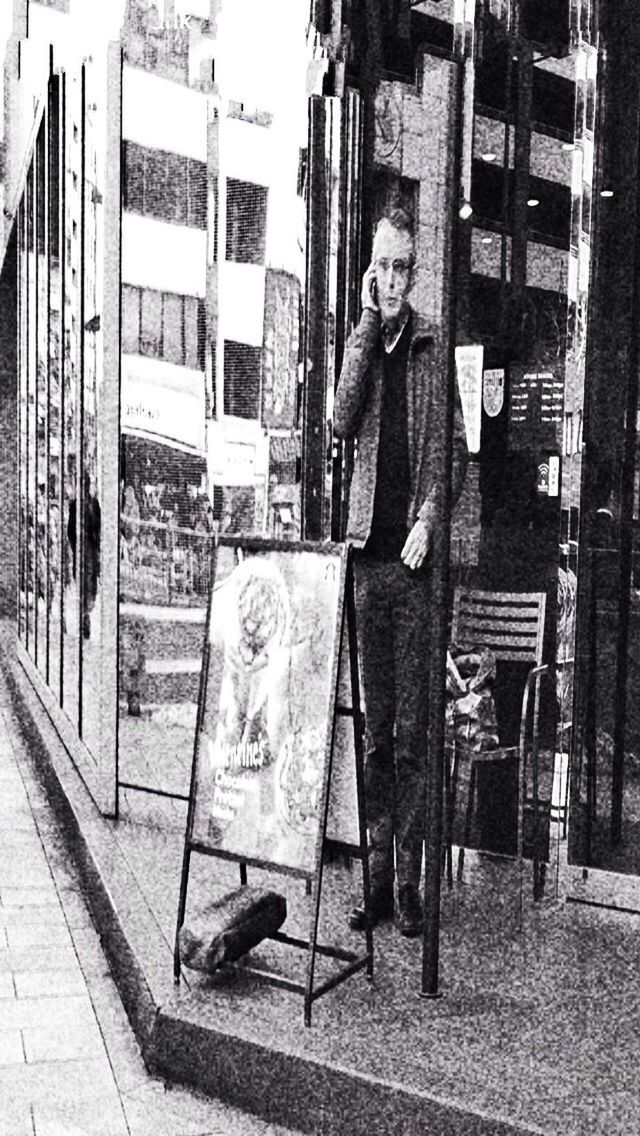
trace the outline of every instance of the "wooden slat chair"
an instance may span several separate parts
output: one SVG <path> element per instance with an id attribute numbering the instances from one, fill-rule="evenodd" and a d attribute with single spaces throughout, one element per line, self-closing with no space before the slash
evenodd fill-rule
<path id="1" fill-rule="evenodd" d="M 549 667 L 542 664 L 546 596 L 544 592 L 526 593 L 496 592 L 457 587 L 454 594 L 451 639 L 457 646 L 472 650 L 487 646 L 499 661 L 514 662 L 529 664 L 521 704 L 519 739 L 516 749 L 518 758 L 517 833 L 516 854 L 519 868 L 520 888 L 520 923 L 522 919 L 523 848 L 524 842 L 524 811 L 526 790 L 527 726 L 531 716 L 532 801 L 536 823 L 539 809 L 538 737 L 539 730 L 540 680 Z M 464 845 L 469 839 L 476 784 L 476 767 L 480 759 L 472 755 L 464 841 L 458 852 L 458 879 L 462 878 L 464 859 Z M 534 848 L 534 898 L 540 894 L 541 874 L 536 840 Z M 499 760 L 501 753 L 506 757 L 515 751 L 512 746 L 484 756 Z M 447 838 L 450 843 L 452 813 L 450 811 Z"/>

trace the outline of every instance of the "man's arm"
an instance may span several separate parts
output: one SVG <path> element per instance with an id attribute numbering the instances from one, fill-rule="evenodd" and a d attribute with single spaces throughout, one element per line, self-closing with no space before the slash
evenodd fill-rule
<path id="1" fill-rule="evenodd" d="M 355 328 L 346 345 L 341 372 L 335 395 L 333 418 L 333 430 L 338 437 L 345 438 L 355 435 L 359 427 L 369 387 L 371 362 L 380 332 L 380 315 L 376 300 L 374 284 L 375 272 L 371 264 L 363 276 L 362 293 L 362 314 L 359 325 Z"/>
<path id="2" fill-rule="evenodd" d="M 401 554 L 402 561 L 412 569 L 419 568 L 428 553 L 437 516 L 438 503 L 437 498 L 439 490 L 442 486 L 441 480 L 430 492 L 420 508 L 417 518 L 407 538 Z M 451 492 L 451 509 L 454 508 L 462 492 L 468 461 L 468 449 L 460 396 L 456 385 L 454 400 L 452 453 Z"/>

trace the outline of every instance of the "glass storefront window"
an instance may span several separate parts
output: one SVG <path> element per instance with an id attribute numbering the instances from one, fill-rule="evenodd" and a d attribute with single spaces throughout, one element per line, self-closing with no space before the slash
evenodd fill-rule
<path id="1" fill-rule="evenodd" d="M 105 272 L 104 233 L 106 105 L 106 50 L 49 76 L 18 214 L 19 531 L 19 637 L 35 669 L 33 676 L 67 743 L 75 749 L 96 799 L 104 800 L 102 776 L 115 785 L 115 729 L 108 731 L 106 719 L 110 688 L 115 693 L 115 645 L 107 658 L 103 644 L 102 574 L 104 466 L 101 439 L 110 417 L 104 396 L 103 287 Z M 111 460 L 113 484 L 117 479 L 117 443 Z M 118 389 L 109 396 L 116 403 Z"/>
<path id="2" fill-rule="evenodd" d="M 64 247 L 61 240 L 61 175 L 63 168 L 61 161 L 61 77 L 56 75 L 50 79 L 48 105 L 48 174 L 49 178 L 48 209 L 49 333 L 49 386 L 48 409 L 49 466 L 48 485 L 49 561 L 49 668 L 48 683 L 56 698 L 60 700 L 61 686 L 62 616 L 63 608 L 62 595 L 64 587 L 64 542 L 62 496 L 63 489 L 62 474 L 64 449 L 63 432 L 62 374 L 63 370 L 63 323 L 60 250 Z"/>
<path id="3" fill-rule="evenodd" d="M 80 342 L 81 317 L 78 281 L 81 277 L 81 195 L 80 182 L 81 160 L 82 86 L 80 75 L 69 74 L 64 76 L 64 182 L 63 191 L 66 258 L 63 277 L 64 333 L 63 408 L 64 461 L 62 467 L 63 500 L 62 519 L 63 528 L 64 568 L 62 681 L 62 706 L 75 728 L 79 729 L 80 713 L 80 650 L 81 622 L 79 580 L 79 558 L 77 506 L 81 473 L 80 464 L 81 361 Z"/>
<path id="4" fill-rule="evenodd" d="M 211 50 L 216 59 L 216 88 L 189 88 L 178 82 L 164 84 L 165 107 L 155 104 L 153 121 L 141 93 L 145 82 L 160 95 L 156 79 L 127 64 L 137 49 L 125 43 L 123 91 L 125 175 L 123 191 L 120 583 L 119 588 L 119 763 L 122 807 L 149 816 L 159 809 L 165 823 L 171 811 L 130 789 L 131 784 L 175 794 L 187 792 L 208 590 L 211 537 L 215 523 L 225 530 L 282 533 L 278 503 L 287 502 L 286 535 L 300 536 L 299 437 L 299 383 L 303 352 L 307 187 L 301 173 L 308 141 L 308 12 L 295 0 L 277 4 L 246 0 L 222 5 Z M 246 27 L 251 25 L 261 51 L 247 53 Z"/>
<path id="5" fill-rule="evenodd" d="M 100 421 L 103 410 L 103 306 L 102 282 L 104 277 L 103 213 L 105 192 L 104 175 L 103 123 L 105 111 L 96 63 L 89 59 L 82 68 L 82 134 L 83 140 L 81 224 L 82 234 L 81 253 L 83 290 L 81 299 L 82 371 L 81 431 L 82 475 L 80 490 L 81 511 L 77 513 L 77 537 L 81 621 L 81 706 L 80 729 L 82 739 L 91 753 L 99 754 L 102 728 L 101 715 L 102 654 L 101 649 L 102 545 L 102 470 Z"/>

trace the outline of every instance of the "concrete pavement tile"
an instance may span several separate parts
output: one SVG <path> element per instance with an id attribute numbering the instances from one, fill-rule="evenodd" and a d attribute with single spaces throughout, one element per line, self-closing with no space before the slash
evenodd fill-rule
<path id="1" fill-rule="evenodd" d="M 24 782 L 16 766 L 14 765 L 6 765 L 0 761 L 0 795 L 4 794 L 5 790 L 24 788 Z"/>
<path id="2" fill-rule="evenodd" d="M 105 1054 L 105 1046 L 95 1018 L 93 1023 L 76 1023 L 65 1031 L 61 1031 L 57 1024 L 23 1028 L 22 1032 L 26 1058 L 28 1063 L 43 1062 L 61 1062 L 91 1058 L 99 1058 Z"/>
<path id="3" fill-rule="evenodd" d="M 2 1003 L 0 1015 L 0 1031 L 15 1029 L 37 1028 L 43 1026 L 54 1027 L 62 1033 L 66 1031 L 77 1032 L 84 1028 L 98 1028 L 91 1001 L 87 995 L 68 995 L 61 997 L 50 996 L 6 999 Z"/>
<path id="4" fill-rule="evenodd" d="M 20 1104 L 14 1107 L 3 1101 L 0 1111 L 0 1136 L 33 1136 L 34 1132 L 31 1109 L 28 1104 Z"/>
<path id="5" fill-rule="evenodd" d="M 41 887 L 46 887 L 48 883 L 55 886 L 53 878 L 45 854 L 36 836 L 25 833 L 14 834 L 19 836 L 28 837 L 30 844 L 16 845 L 12 843 L 5 844 L 0 833 L 0 888 L 22 888 L 26 889 L 32 885 L 26 881 L 36 874 L 41 877 L 39 883 Z"/>
<path id="6" fill-rule="evenodd" d="M 25 1059 L 22 1038 L 21 1034 L 19 1030 L 0 1031 L 0 1066 L 18 1065 L 24 1063 Z"/>
<path id="7" fill-rule="evenodd" d="M 84 978 L 80 969 L 76 967 L 75 969 L 61 969 L 44 971 L 28 972 L 13 975 L 13 981 L 18 998 L 30 998 L 52 996 L 86 995 L 86 986 Z M 2 988 L 0 975 L 0 991 Z"/>
<path id="8" fill-rule="evenodd" d="M 14 977 L 10 971 L 0 972 L 0 1000 L 9 999 L 16 997 L 16 991 L 14 983 Z"/>
<path id="9" fill-rule="evenodd" d="M 34 888 L 38 889 L 45 888 L 53 881 L 45 860 L 42 866 L 26 867 L 13 864 L 0 864 L 0 889 L 9 888 Z"/>
<path id="10" fill-rule="evenodd" d="M 59 897 L 67 924 L 74 930 L 95 930 L 95 925 L 90 914 L 81 890 L 79 886 L 60 888 Z"/>
<path id="11" fill-rule="evenodd" d="M 46 862 L 42 842 L 36 830 L 30 831 L 24 831 L 4 828 L 0 832 L 0 851 L 7 857 L 19 856 L 19 863 L 26 864 L 33 857 L 37 858 L 38 863 Z"/>
<path id="12" fill-rule="evenodd" d="M 65 969 L 79 969 L 78 957 L 71 942 L 68 946 L 55 946 L 41 945 L 29 947 L 19 951 L 15 950 L 0 949 L 0 972 L 11 971 L 16 974 L 34 971 Z"/>
<path id="13" fill-rule="evenodd" d="M 66 1105 L 54 1106 L 36 1105 L 33 1110 L 35 1136 L 88 1136 L 89 1132 L 93 1136 L 129 1136 L 123 1112 L 119 1102 L 110 1106 L 107 1112 L 102 1111 L 97 1115 L 91 1104 L 70 1102 Z"/>
<path id="14" fill-rule="evenodd" d="M 101 1031 L 118 1088 L 122 1096 L 136 1091 L 148 1084 L 149 1080 L 149 1074 L 137 1041 L 130 1025 L 123 1026 L 111 1023 L 106 1030 L 100 1022 Z"/>
<path id="15" fill-rule="evenodd" d="M 64 920 L 58 924 L 48 923 L 44 921 L 39 920 L 32 922 L 24 923 L 19 926 L 11 926 L 5 927 L 5 932 L 9 949 L 18 950 L 41 944 L 46 944 L 52 946 L 62 946 L 71 945 L 71 934 Z"/>
<path id="16" fill-rule="evenodd" d="M 27 1063 L 0 1069 L 0 1100 L 4 1109 L 21 1105 L 38 1104 L 63 1106 L 71 1102 L 91 1102 L 98 1113 L 101 1109 L 118 1103 L 119 1096 L 108 1059 L 105 1055 L 99 1058 L 63 1062 Z M 82 1136 L 90 1136 L 90 1131 Z"/>
<path id="17" fill-rule="evenodd" d="M 123 1093 L 136 1089 L 149 1082 L 149 1076 L 136 1038 L 129 1021 L 112 976 L 99 976 L 94 973 L 88 976 L 87 985 L 97 1019 L 109 1056 L 119 1090 Z"/>
<path id="18" fill-rule="evenodd" d="M 221 1102 L 192 1091 L 169 1085 L 154 1079 L 135 1093 L 122 1094 L 123 1107 L 132 1136 L 201 1136 L 205 1133 L 214 1133 L 218 1136 L 264 1136 L 268 1127 L 267 1122 L 234 1109 Z"/>
<path id="19" fill-rule="evenodd" d="M 37 833 L 37 827 L 31 810 L 27 802 L 26 810 L 18 809 L 12 810 L 8 809 L 0 813 L 0 836 L 5 831 L 20 831 Z"/>
<path id="20" fill-rule="evenodd" d="M 59 861 L 52 859 L 49 860 L 49 868 L 52 876 L 56 884 L 59 889 L 78 887 L 78 876 L 75 870 L 67 859 L 66 861 L 61 857 Z"/>
<path id="21" fill-rule="evenodd" d="M 0 888 L 0 907 L 15 908 L 59 906 L 60 898 L 52 878 L 47 887 L 35 888 Z"/>
<path id="22" fill-rule="evenodd" d="M 12 782 L 0 782 L 0 816 L 6 812 L 31 810 L 31 804 L 26 790 L 24 784 Z"/>
<path id="23" fill-rule="evenodd" d="M 100 942 L 100 938 L 95 929 L 84 928 L 72 928 L 71 935 L 82 969 L 85 974 L 92 972 L 104 975 L 111 973 L 109 966 Z"/>
<path id="24" fill-rule="evenodd" d="M 7 907 L 0 907 L 0 924 L 9 930 L 37 925 L 44 931 L 53 928 L 63 927 L 68 929 L 64 914 L 60 903 L 56 905 L 52 904 L 42 906 L 30 905 Z"/>

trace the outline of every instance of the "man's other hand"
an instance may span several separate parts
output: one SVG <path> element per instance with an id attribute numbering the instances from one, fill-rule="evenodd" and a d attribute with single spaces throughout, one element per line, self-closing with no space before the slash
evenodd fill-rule
<path id="1" fill-rule="evenodd" d="M 414 524 L 403 547 L 401 554 L 402 562 L 411 569 L 418 569 L 423 563 L 429 548 L 431 532 L 426 523 L 418 519 Z"/>

